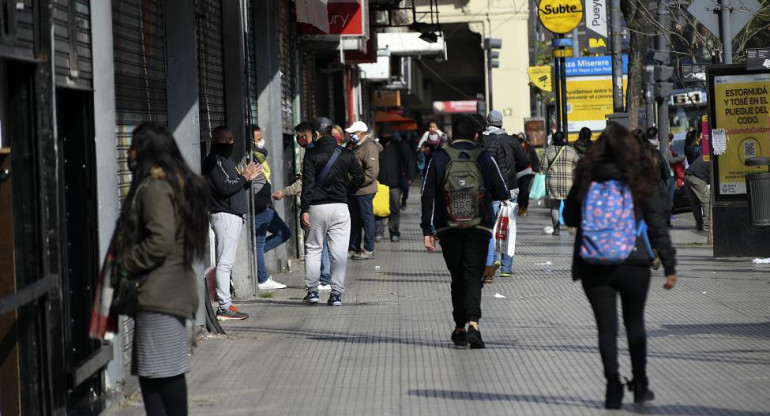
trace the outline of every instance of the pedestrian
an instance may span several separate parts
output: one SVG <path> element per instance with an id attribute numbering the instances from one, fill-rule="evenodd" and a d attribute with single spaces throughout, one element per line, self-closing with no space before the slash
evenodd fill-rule
<path id="1" fill-rule="evenodd" d="M 344 146 L 345 142 L 346 142 L 344 129 L 340 126 L 338 125 L 334 125 L 332 129 L 332 137 L 334 138 L 338 145 Z"/>
<path id="2" fill-rule="evenodd" d="M 407 165 L 406 173 L 402 177 L 402 188 L 401 205 L 400 210 L 404 212 L 407 208 L 407 205 L 409 193 L 413 180 L 417 177 L 418 171 L 417 157 L 414 144 L 410 138 L 411 137 L 409 132 L 405 132 L 403 136 L 396 132 L 392 133 L 394 138 L 400 145 L 405 156 Z"/>
<path id="3" fill-rule="evenodd" d="M 688 166 L 693 163 L 702 153 L 701 145 L 701 135 L 699 135 L 697 131 L 693 129 L 688 132 L 685 137 L 684 150 Z"/>
<path id="4" fill-rule="evenodd" d="M 535 149 L 531 144 L 525 133 L 520 132 L 517 137 L 521 145 L 523 150 L 527 153 L 530 163 L 525 171 L 517 173 L 519 193 L 517 198 L 518 208 L 518 216 L 523 217 L 528 216 L 529 195 L 534 177 L 535 173 L 540 171 L 539 159 Z"/>
<path id="5" fill-rule="evenodd" d="M 349 209 L 351 217 L 351 225 L 350 240 L 348 249 L 349 257 L 355 260 L 368 260 L 374 258 L 374 247 L 376 239 L 376 225 L 373 207 L 373 201 L 378 189 L 377 178 L 380 170 L 379 155 L 382 150 L 382 145 L 369 138 L 368 127 L 363 121 L 356 121 L 346 130 L 350 135 L 352 150 L 363 170 L 365 178 L 362 186 L 353 194 L 349 198 Z"/>
<path id="6" fill-rule="evenodd" d="M 423 167 L 422 171 L 423 181 L 427 173 L 427 167 L 430 163 L 433 153 L 442 148 L 442 142 L 439 134 L 432 134 L 428 135 L 426 140 L 420 142 L 420 146 L 418 152 L 418 154 L 422 155 L 423 163 L 422 161 Z"/>
<path id="7" fill-rule="evenodd" d="M 319 282 L 323 240 L 327 238 L 332 260 L 331 264 L 332 288 L 327 304 L 341 307 L 347 261 L 346 248 L 350 242 L 351 218 L 348 208 L 348 195 L 356 193 L 364 182 L 364 173 L 354 153 L 338 146 L 331 135 L 332 123 L 328 118 L 320 117 L 314 120 L 313 125 L 315 144 L 313 148 L 308 150 L 303 161 L 302 177 L 303 181 L 301 200 L 301 220 L 304 226 L 309 228 L 306 244 L 306 256 L 305 261 L 307 294 L 303 300 L 307 303 L 314 304 L 319 302 L 317 287 Z"/>
<path id="8" fill-rule="evenodd" d="M 255 214 L 255 226 L 258 290 L 285 289 L 286 285 L 275 281 L 268 273 L 265 261 L 265 254 L 288 241 L 291 234 L 291 230 L 274 209 L 272 202 L 272 190 L 270 180 L 270 169 L 267 161 L 268 151 L 265 145 L 265 140 L 259 127 L 255 126 L 253 130 L 254 147 L 252 153 L 253 160 L 260 164 L 263 168 L 261 173 L 252 181 L 251 189 Z M 271 234 L 268 238 L 267 232 Z"/>
<path id="9" fill-rule="evenodd" d="M 684 164 L 686 159 L 684 155 L 679 155 L 673 148 L 674 135 L 669 133 L 668 161 L 670 168 L 671 174 L 669 188 L 669 198 L 672 209 L 672 211 L 669 216 L 669 228 L 673 227 L 672 223 L 673 215 L 672 216 L 674 205 L 674 198 L 676 190 L 684 186 L 685 174 L 685 169 Z"/>
<path id="10" fill-rule="evenodd" d="M 711 206 L 710 205 L 710 192 L 709 188 L 711 175 L 711 161 L 705 161 L 703 156 L 699 155 L 690 165 L 686 171 L 684 185 L 688 199 L 692 208 L 692 212 L 696 222 L 696 229 L 699 231 L 708 231 Z"/>
<path id="11" fill-rule="evenodd" d="M 650 283 L 651 248 L 657 249 L 665 269 L 665 289 L 672 289 L 677 282 L 675 252 L 668 234 L 661 200 L 656 188 L 655 178 L 644 173 L 654 170 L 651 159 L 638 156 L 642 148 L 627 128 L 611 122 L 581 161 L 576 173 L 575 185 L 571 189 L 564 208 L 565 223 L 569 226 L 578 227 L 573 256 L 572 274 L 574 280 L 581 280 L 583 289 L 594 312 L 599 336 L 599 348 L 606 380 L 605 408 L 618 409 L 622 406 L 623 386 L 620 381 L 617 345 L 617 298 L 620 293 L 633 374 L 629 387 L 634 393 L 634 402 L 640 404 L 651 400 L 655 397 L 650 389 L 646 370 L 646 336 L 644 324 L 644 310 Z M 627 251 L 610 262 L 608 257 L 598 259 L 588 247 L 598 247 L 605 254 L 616 248 Z M 642 221 L 646 223 L 650 246 L 645 243 L 644 234 L 636 234 L 637 225 Z M 604 237 L 612 230 L 610 239 L 602 239 L 602 232 L 592 228 L 610 217 L 610 224 L 603 224 Z M 601 189 L 615 189 L 620 206 L 613 206 L 613 193 Z M 618 244 L 614 239 L 623 238 L 625 244 Z M 614 215 L 604 216 L 605 211 Z M 590 240 L 594 245 L 583 243 Z"/>
<path id="12" fill-rule="evenodd" d="M 460 116 L 453 122 L 451 143 L 444 149 L 436 151 L 427 169 L 427 174 L 423 185 L 421 226 L 424 238 L 424 245 L 428 251 L 434 251 L 436 238 L 440 241 L 443 256 L 451 277 L 451 294 L 455 327 L 450 337 L 457 347 L 484 348 L 480 330 L 482 278 L 487 250 L 495 220 L 492 205 L 492 201 L 507 201 L 510 196 L 503 177 L 490 153 L 478 147 L 477 123 L 469 116 Z M 460 183 L 465 183 L 461 190 Z"/>
<path id="13" fill-rule="evenodd" d="M 592 133 L 591 129 L 587 127 L 582 127 L 579 133 L 577 141 L 574 143 L 573 147 L 577 152 L 580 158 L 585 156 L 592 143 L 591 139 L 592 137 Z"/>
<path id="14" fill-rule="evenodd" d="M 376 241 L 384 240 L 385 226 L 387 225 L 391 242 L 400 242 L 400 216 L 402 189 L 402 180 L 409 177 L 408 181 L 411 185 L 411 177 L 415 174 L 414 163 L 407 153 L 411 154 L 411 150 L 404 148 L 400 138 L 393 138 L 392 126 L 386 122 L 380 126 L 378 142 L 382 149 L 379 154 L 379 163 L 380 169 L 376 181 L 389 187 L 389 200 L 390 216 L 386 218 L 376 218 Z"/>
<path id="15" fill-rule="evenodd" d="M 438 122 L 435 120 L 430 120 L 428 123 L 428 129 L 424 132 L 419 141 L 417 147 L 418 151 L 423 148 L 423 146 L 426 142 L 430 142 L 432 146 L 438 144 L 444 145 L 448 142 L 448 138 L 447 134 L 440 130 L 438 126 Z"/>
<path id="16" fill-rule="evenodd" d="M 216 239 L 216 283 L 219 306 L 216 313 L 219 320 L 240 320 L 247 319 L 248 315 L 239 311 L 232 303 L 230 286 L 232 268 L 235 261 L 239 239 L 244 220 L 244 216 L 248 211 L 246 189 L 251 186 L 251 181 L 259 175 L 263 169 L 261 165 L 250 162 L 246 164 L 241 173 L 237 173 L 235 164 L 230 158 L 233 152 L 234 140 L 232 131 L 224 126 L 218 126 L 213 130 L 211 151 L 203 163 L 203 172 L 207 179 L 210 188 L 209 217 Z"/>
<path id="17" fill-rule="evenodd" d="M 542 156 L 540 165 L 541 171 L 546 177 L 546 185 L 548 204 L 550 209 L 553 229 L 553 235 L 558 236 L 560 233 L 560 211 L 561 205 L 566 198 L 573 183 L 573 173 L 577 165 L 579 159 L 579 155 L 572 147 L 568 146 L 563 132 L 558 131 L 552 134 L 552 145 L 547 148 Z"/>
<path id="18" fill-rule="evenodd" d="M 138 301 L 133 327 L 132 374 L 138 376 L 146 415 L 187 415 L 187 392 L 185 374 L 190 371 L 189 341 L 187 336 L 186 321 L 194 318 L 198 308 L 198 283 L 192 264 L 204 255 L 208 233 L 207 206 L 207 183 L 187 165 L 170 132 L 164 127 L 151 123 L 144 123 L 133 130 L 131 146 L 128 153 L 128 162 L 133 178 L 131 186 L 121 211 L 115 234 L 116 259 L 120 273 L 129 278 L 141 280 L 137 292 Z"/>
<path id="19" fill-rule="evenodd" d="M 319 291 L 331 291 L 331 255 L 329 251 L 328 241 L 324 237 L 321 260 L 321 267 L 320 278 L 318 288 Z M 297 144 L 304 150 L 314 148 L 312 122 L 306 121 L 301 121 L 295 128 Z M 300 196 L 302 189 L 302 179 L 301 175 L 290 185 L 280 190 L 273 193 L 272 197 L 277 200 L 280 200 L 287 196 Z M 307 236 L 308 228 L 303 226 L 303 231 L 305 235 L 304 241 L 307 241 Z M 302 156 L 304 159 L 304 151 Z"/>
<path id="20" fill-rule="evenodd" d="M 673 200 L 669 198 L 670 170 L 667 160 L 663 154 L 659 149 L 659 142 L 657 139 L 657 130 L 652 130 L 648 129 L 648 132 L 653 132 L 656 136 L 650 136 L 639 128 L 632 132 L 640 143 L 643 155 L 647 156 L 653 163 L 653 170 L 649 173 L 653 178 L 660 196 L 661 207 L 667 219 L 666 223 L 670 225 L 670 217 L 673 206 Z"/>
<path id="21" fill-rule="evenodd" d="M 484 147 L 490 154 L 497 165 L 505 180 L 508 190 L 518 189 L 518 183 L 517 174 L 526 170 L 530 163 L 527 155 L 524 151 L 519 141 L 508 134 L 503 128 L 503 117 L 501 111 L 493 110 L 486 117 L 487 126 L 482 135 Z M 492 283 L 497 269 L 501 267 L 501 277 L 507 277 L 512 274 L 513 258 L 502 252 L 497 260 L 498 256 L 494 249 L 494 240 L 490 240 L 488 248 L 489 248 L 484 275 L 484 283 Z M 494 216 L 498 215 L 501 204 L 498 200 L 493 202 Z M 512 199 L 510 194 L 508 200 Z"/>

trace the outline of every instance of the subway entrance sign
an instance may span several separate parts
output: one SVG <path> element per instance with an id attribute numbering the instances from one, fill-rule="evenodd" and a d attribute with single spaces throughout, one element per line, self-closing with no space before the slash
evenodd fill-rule
<path id="1" fill-rule="evenodd" d="M 578 26 L 583 18 L 584 9 L 582 0 L 540 0 L 538 7 L 538 16 L 541 23 L 547 30 L 557 34 L 562 34 L 570 32 Z"/>

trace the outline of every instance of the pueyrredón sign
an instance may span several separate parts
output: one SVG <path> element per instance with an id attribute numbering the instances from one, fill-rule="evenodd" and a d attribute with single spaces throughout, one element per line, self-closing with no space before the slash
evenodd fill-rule
<path id="1" fill-rule="evenodd" d="M 568 33 L 577 27 L 583 19 L 584 8 L 581 0 L 540 0 L 538 7 L 538 14 L 541 24 L 548 30 L 554 33 L 561 34 Z"/>

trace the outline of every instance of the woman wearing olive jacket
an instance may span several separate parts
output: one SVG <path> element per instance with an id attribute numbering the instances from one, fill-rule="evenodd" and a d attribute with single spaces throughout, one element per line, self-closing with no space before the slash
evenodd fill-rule
<path id="1" fill-rule="evenodd" d="M 634 402 L 639 403 L 652 400 L 654 396 L 648 388 L 646 369 L 646 335 L 644 325 L 644 309 L 650 282 L 650 268 L 652 260 L 642 238 L 637 238 L 636 247 L 621 265 L 598 265 L 586 263 L 580 255 L 582 211 L 587 192 L 592 182 L 605 182 L 611 180 L 620 180 L 628 185 L 632 193 L 637 223 L 644 218 L 648 226 L 648 235 L 652 248 L 656 249 L 665 268 L 666 280 L 663 288 L 670 289 L 676 284 L 675 257 L 676 253 L 668 234 L 667 224 L 656 180 L 652 174 L 654 168 L 651 159 L 637 156 L 641 153 L 640 144 L 627 129 L 615 123 L 611 123 L 579 163 L 574 184 L 566 200 L 563 214 L 566 225 L 578 228 L 572 267 L 573 279 L 582 281 L 582 285 L 594 313 L 599 334 L 599 348 L 607 381 L 606 399 L 605 406 L 610 409 L 619 409 L 622 403 L 623 387 L 620 381 L 617 353 L 617 297 L 620 293 L 634 379 L 628 385 L 634 392 Z"/>
<path id="2" fill-rule="evenodd" d="M 135 319 L 132 371 L 139 379 L 147 415 L 187 415 L 187 399 L 185 373 L 190 371 L 186 321 L 193 318 L 198 306 L 196 277 L 191 266 L 194 259 L 203 254 L 207 237 L 207 184 L 187 166 L 172 136 L 165 128 L 158 125 L 145 123 L 134 130 L 128 160 L 133 176 L 133 181 L 121 213 L 116 231 L 116 256 L 120 272 L 130 279 L 138 281 L 138 304 Z"/>

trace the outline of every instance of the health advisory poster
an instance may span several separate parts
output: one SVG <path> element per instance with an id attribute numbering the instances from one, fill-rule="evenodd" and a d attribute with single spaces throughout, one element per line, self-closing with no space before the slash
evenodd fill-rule
<path id="1" fill-rule="evenodd" d="M 746 194 L 745 175 L 765 171 L 768 167 L 757 167 L 745 166 L 746 159 L 758 156 L 770 156 L 770 95 L 770 74 L 747 74 L 745 75 L 714 76 L 716 127 L 725 130 L 726 142 L 723 154 L 718 157 L 719 193 L 725 195 Z"/>

